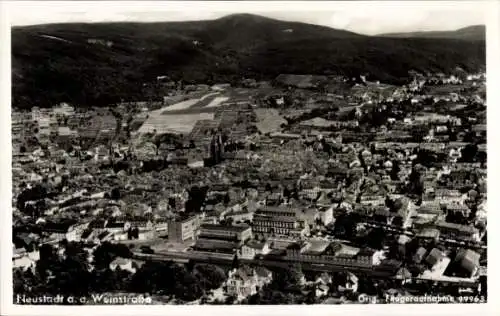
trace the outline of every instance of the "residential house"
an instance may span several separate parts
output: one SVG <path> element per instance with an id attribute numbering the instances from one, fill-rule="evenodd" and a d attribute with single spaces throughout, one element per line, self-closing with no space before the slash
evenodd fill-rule
<path id="1" fill-rule="evenodd" d="M 461 270 L 469 277 L 477 276 L 479 271 L 480 265 L 480 254 L 470 249 L 466 249 L 462 248 L 458 252 L 454 260 L 454 263 L 458 264 Z"/>
<path id="2" fill-rule="evenodd" d="M 464 218 L 468 218 L 471 211 L 467 206 L 462 204 L 456 203 L 451 203 L 446 205 L 446 210 L 447 214 L 453 213 L 454 214 L 461 214 Z"/>
<path id="3" fill-rule="evenodd" d="M 361 195 L 360 203 L 366 205 L 384 205 L 385 203 L 385 194 L 381 192 L 382 193 L 376 193 L 372 194 L 364 193 Z"/>
<path id="4" fill-rule="evenodd" d="M 331 275 L 325 272 L 324 272 L 316 278 L 315 284 L 321 284 L 329 286 L 332 282 L 332 278 Z"/>
<path id="5" fill-rule="evenodd" d="M 75 230 L 74 228 L 79 226 L 75 226 L 76 222 L 75 220 L 67 220 L 69 221 L 57 222 L 48 222 L 42 227 L 42 231 L 47 234 L 49 234 L 52 239 L 61 240 L 67 239 L 68 236 L 72 241 L 78 239 L 78 233 L 79 229 Z"/>
<path id="6" fill-rule="evenodd" d="M 318 211 L 318 219 L 322 224 L 322 225 L 326 226 L 334 222 L 335 220 L 333 213 L 334 206 L 332 205 L 331 205 L 327 207 L 320 207 Z"/>
<path id="7" fill-rule="evenodd" d="M 96 234 L 106 231 L 107 220 L 97 219 L 92 221 L 91 221 L 88 226 L 88 228 Z"/>
<path id="8" fill-rule="evenodd" d="M 20 249 L 14 249 L 12 260 L 13 266 L 13 268 L 21 268 L 25 269 L 30 268 L 36 266 L 36 262 L 40 259 L 40 255 L 38 250 L 28 252 L 24 249 L 22 248 Z"/>
<path id="9" fill-rule="evenodd" d="M 144 218 L 132 218 L 128 220 L 127 220 L 124 225 L 124 229 L 127 230 L 131 229 L 136 228 L 140 230 L 150 230 L 154 228 L 154 225 L 152 221 L 148 219 Z"/>
<path id="10" fill-rule="evenodd" d="M 321 274 L 316 280 L 315 285 L 315 290 L 316 298 L 327 296 L 330 291 L 330 285 L 332 281 L 331 277 L 325 273 Z"/>
<path id="11" fill-rule="evenodd" d="M 113 234 L 107 231 L 102 231 L 101 233 L 95 234 L 93 236 L 93 242 L 97 244 L 101 244 L 101 243 L 113 240 Z"/>
<path id="12" fill-rule="evenodd" d="M 463 195 L 460 191 L 455 189 L 451 190 L 447 189 L 442 189 L 438 188 L 440 189 L 435 189 L 435 199 L 440 202 L 444 202 L 448 203 L 453 202 L 458 203 L 462 201 L 462 195 Z"/>
<path id="13" fill-rule="evenodd" d="M 450 263 L 450 259 L 440 250 L 436 248 L 433 248 L 426 257 L 425 262 L 430 269 L 423 273 L 425 276 L 436 277 L 440 277 L 444 272 Z"/>
<path id="14" fill-rule="evenodd" d="M 106 231 L 113 233 L 117 233 L 126 231 L 126 228 L 125 224 L 127 223 L 123 222 L 119 221 L 120 222 L 114 221 L 110 222 L 107 222 L 105 226 Z"/>
<path id="15" fill-rule="evenodd" d="M 232 212 L 225 214 L 225 219 L 230 218 L 232 219 L 234 223 L 250 221 L 250 223 L 253 219 L 253 216 L 254 212 L 246 209 L 243 209 L 243 210 L 235 212 Z"/>
<path id="16" fill-rule="evenodd" d="M 241 257 L 245 259 L 252 259 L 257 255 L 265 255 L 269 253 L 270 252 L 270 248 L 268 243 L 266 242 L 259 242 L 254 240 L 250 240 L 244 244 L 241 248 Z"/>
<path id="17" fill-rule="evenodd" d="M 135 274 L 137 268 L 133 267 L 133 263 L 132 259 L 118 257 L 110 263 L 109 268 L 113 271 L 115 271 L 118 267 L 122 270 L 125 270 Z"/>
<path id="18" fill-rule="evenodd" d="M 157 232 L 161 232 L 165 233 L 168 232 L 168 221 L 165 219 L 157 219 L 154 224 L 155 229 Z"/>
<path id="19" fill-rule="evenodd" d="M 480 236 L 478 229 L 472 226 L 453 223 L 444 222 L 443 220 L 438 222 L 433 225 L 440 231 L 440 235 L 448 239 L 474 240 L 479 240 Z"/>
<path id="20" fill-rule="evenodd" d="M 430 227 L 422 227 L 421 229 L 416 232 L 416 238 L 424 240 L 428 240 L 431 241 L 433 240 L 438 241 L 440 236 L 440 232 L 438 229 Z"/>
<path id="21" fill-rule="evenodd" d="M 395 276 L 396 279 L 400 280 L 402 285 L 411 282 L 412 278 L 412 276 L 410 272 L 404 267 L 403 267 L 399 269 Z"/>
<path id="22" fill-rule="evenodd" d="M 341 278 L 340 283 L 340 284 L 337 289 L 337 290 L 342 293 L 349 292 L 355 293 L 356 291 L 357 293 L 359 280 L 357 276 L 350 272 L 346 272 L 345 274 L 341 274 L 339 277 Z M 334 281 L 337 282 L 339 281 Z"/>
<path id="23" fill-rule="evenodd" d="M 138 230 L 137 239 L 140 240 L 152 240 L 156 238 L 157 236 L 157 231 L 153 228 L 149 228 L 145 229 L 140 229 Z"/>
<path id="24" fill-rule="evenodd" d="M 272 273 L 265 268 L 261 267 L 251 268 L 247 266 L 244 266 L 237 269 L 230 271 L 229 274 L 228 279 L 225 284 L 226 293 L 231 296 L 235 296 L 237 300 L 241 300 L 249 296 L 256 294 L 259 290 L 261 288 L 272 281 Z"/>
<path id="25" fill-rule="evenodd" d="M 413 256 L 413 261 L 418 264 L 423 260 L 427 251 L 424 247 L 419 247 L 416 252 Z"/>

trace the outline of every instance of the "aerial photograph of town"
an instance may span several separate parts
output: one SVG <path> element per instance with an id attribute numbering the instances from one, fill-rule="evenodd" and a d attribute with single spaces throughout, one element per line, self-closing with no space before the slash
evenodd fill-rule
<path id="1" fill-rule="evenodd" d="M 389 304 L 487 303 L 487 258 L 486 23 L 480 19 L 457 19 L 457 12 L 439 12 L 454 23 L 436 22 L 428 27 L 394 28 L 367 29 L 370 23 L 328 24 L 320 12 L 287 12 L 284 6 L 282 12 L 208 12 L 198 18 L 171 13 L 165 20 L 138 20 L 143 12 L 128 20 L 105 20 L 69 19 L 11 23 L 12 93 L 11 116 L 12 173 L 12 246 L 13 305 L 182 305 Z"/>

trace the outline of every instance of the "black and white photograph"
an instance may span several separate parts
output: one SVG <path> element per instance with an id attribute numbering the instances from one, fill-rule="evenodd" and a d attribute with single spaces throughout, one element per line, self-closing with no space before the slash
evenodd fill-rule
<path id="1" fill-rule="evenodd" d="M 1 5 L 8 20 L 9 53 L 9 100 L 1 102 L 10 133 L 2 148 L 2 175 L 10 177 L 1 209 L 10 222 L 3 227 L 8 236 L 2 240 L 2 263 L 12 281 L 6 301 L 13 306 L 194 305 L 247 305 L 486 304 L 497 298 L 488 294 L 488 218 L 493 207 L 486 196 L 496 187 L 487 185 L 488 156 L 487 143 L 487 87 L 491 70 L 487 66 L 488 15 L 497 2 L 480 1 L 416 2 L 269 2 L 59 1 L 12 1 Z"/>

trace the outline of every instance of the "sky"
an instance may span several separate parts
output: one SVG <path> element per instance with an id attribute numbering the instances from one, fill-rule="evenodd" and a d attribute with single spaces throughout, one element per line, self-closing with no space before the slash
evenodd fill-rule
<path id="1" fill-rule="evenodd" d="M 176 2 L 156 1 L 10 1 L 5 4 L 11 25 L 15 26 L 54 23 L 81 22 L 119 22 L 123 21 L 144 22 L 198 20 L 217 18 L 234 13 L 249 13 L 262 15 L 272 18 L 316 24 L 370 35 L 393 32 L 430 31 L 452 30 L 471 25 L 486 24 L 485 18 L 487 3 L 479 1 L 418 1 L 400 1 L 396 2 L 388 1 L 307 2 L 293 1 L 287 3 L 270 1 L 203 2 L 191 1 Z"/>

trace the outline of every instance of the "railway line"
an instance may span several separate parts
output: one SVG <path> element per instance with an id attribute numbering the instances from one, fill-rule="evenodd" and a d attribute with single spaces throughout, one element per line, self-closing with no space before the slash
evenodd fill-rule
<path id="1" fill-rule="evenodd" d="M 364 267 L 362 266 L 344 265 L 324 263 L 319 263 L 292 261 L 281 258 L 272 258 L 259 257 L 252 259 L 239 258 L 240 263 L 250 264 L 254 264 L 267 267 L 278 267 L 285 268 L 295 263 L 300 263 L 303 270 L 322 272 L 335 272 L 348 271 L 372 275 L 372 276 L 389 277 L 395 275 L 398 267 L 393 267 L 385 269 L 377 266 L 372 267 L 368 266 Z M 141 260 L 164 261 L 172 261 L 180 263 L 186 263 L 189 261 L 219 264 L 231 264 L 235 256 L 231 254 L 192 252 L 177 253 L 149 254 L 139 253 L 135 252 L 133 257 Z"/>

